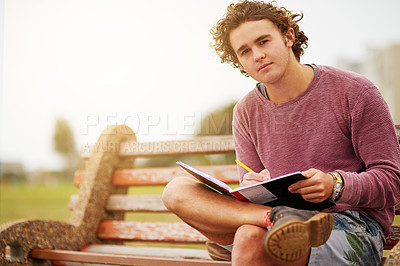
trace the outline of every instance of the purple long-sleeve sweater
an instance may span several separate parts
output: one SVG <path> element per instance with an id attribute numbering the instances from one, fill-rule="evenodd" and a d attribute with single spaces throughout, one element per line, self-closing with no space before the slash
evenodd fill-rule
<path id="1" fill-rule="evenodd" d="M 400 199 L 400 150 L 394 126 L 387 105 L 376 87 L 365 78 L 357 74 L 325 66 L 318 66 L 314 78 L 306 90 L 296 98 L 287 102 L 278 104 L 268 100 L 256 88 L 247 94 L 236 106 L 234 111 L 233 128 L 237 158 L 257 172 L 267 168 L 273 177 L 292 172 L 315 168 L 325 172 L 340 171 L 345 183 L 343 194 L 335 206 L 323 211 L 336 212 L 350 209 L 364 211 L 380 223 L 386 236 L 390 233 L 391 227 L 394 217 L 394 206 Z M 246 172 L 239 167 L 240 177 Z"/>

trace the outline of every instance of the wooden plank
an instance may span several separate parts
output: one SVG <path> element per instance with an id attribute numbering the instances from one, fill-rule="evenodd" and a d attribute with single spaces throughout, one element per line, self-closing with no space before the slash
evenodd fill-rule
<path id="1" fill-rule="evenodd" d="M 171 258 L 188 259 L 200 259 L 211 260 L 206 249 L 174 248 L 176 247 L 149 247 L 141 246 L 119 245 L 109 245 L 97 244 L 93 244 L 85 247 L 80 251 L 89 252 L 101 253 L 114 254 L 131 255 L 138 256 L 154 256 L 155 254 L 159 257 Z"/>
<path id="2" fill-rule="evenodd" d="M 40 249 L 32 249 L 30 256 L 31 258 L 40 259 L 45 259 L 59 261 L 68 261 L 86 263 L 111 264 L 114 265 L 133 265 L 137 266 L 142 265 L 166 266 L 169 265 L 192 266 L 199 265 L 197 266 L 206 265 L 229 265 L 231 263 L 206 260 L 186 259 L 177 259 L 154 257 L 148 257 L 124 255 L 107 254 L 76 251 Z"/>
<path id="3" fill-rule="evenodd" d="M 100 225 L 98 231 L 98 238 L 106 240 L 114 240 L 137 241 L 152 241 L 163 242 L 186 243 L 204 243 L 207 239 L 195 229 L 184 223 L 147 222 L 112 221 L 103 221 Z"/>
<path id="4" fill-rule="evenodd" d="M 197 231 L 184 223 L 153 223 L 155 222 L 147 223 L 136 222 L 116 221 L 105 221 L 100 224 L 98 234 L 99 238 L 105 239 L 122 240 L 149 241 L 171 242 L 182 243 L 202 243 L 206 241 L 206 238 Z M 393 230 L 386 240 L 385 250 L 389 250 L 399 242 L 400 238 L 400 226 L 396 225 L 393 225 Z"/>
<path id="5" fill-rule="evenodd" d="M 165 185 L 175 177 L 183 175 L 190 176 L 189 174 L 179 167 L 159 167 L 151 168 L 129 169 L 118 169 L 114 172 L 112 184 L 116 186 L 134 186 L 157 185 Z M 212 166 L 194 166 L 199 170 L 211 175 L 220 180 L 228 184 L 238 184 L 238 174 L 236 165 L 214 165 Z M 74 184 L 77 188 L 82 181 L 84 174 L 84 170 L 79 170 L 75 173 Z"/>
<path id="6" fill-rule="evenodd" d="M 168 212 L 167 208 L 163 205 L 160 195 L 120 195 L 116 194 L 110 196 L 105 207 L 107 211 L 126 212 Z M 70 199 L 69 205 L 69 209 L 73 210 L 75 207 L 78 199 L 78 195 L 72 195 Z"/>
<path id="7" fill-rule="evenodd" d="M 109 149 L 113 150 L 118 149 L 120 156 L 150 157 L 159 156 L 169 156 L 184 155 L 205 154 L 235 153 L 233 137 L 232 135 L 223 135 L 221 136 L 212 136 L 198 137 L 185 140 L 181 140 L 145 142 L 123 142 L 119 147 L 83 146 L 81 150 L 81 156 L 84 158 L 88 158 L 94 149 L 105 151 Z"/>

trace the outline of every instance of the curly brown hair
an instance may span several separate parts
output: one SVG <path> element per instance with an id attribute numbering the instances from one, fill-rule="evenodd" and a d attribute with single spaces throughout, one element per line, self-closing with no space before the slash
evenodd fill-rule
<path id="1" fill-rule="evenodd" d="M 213 37 L 213 41 L 210 45 L 216 52 L 221 59 L 222 63 L 227 62 L 236 68 L 240 68 L 238 62 L 237 56 L 230 43 L 230 35 L 231 31 L 237 28 L 243 23 L 247 21 L 255 21 L 265 19 L 270 20 L 280 31 L 284 36 L 289 28 L 293 28 L 296 41 L 292 47 L 292 49 L 297 60 L 300 61 L 300 57 L 308 46 L 307 42 L 308 40 L 303 31 L 300 31 L 298 23 L 303 17 L 303 13 L 297 14 L 292 14 L 292 12 L 283 7 L 279 7 L 275 1 L 268 3 L 261 1 L 256 1 L 242 0 L 236 4 L 232 4 L 227 7 L 227 12 L 210 31 Z"/>

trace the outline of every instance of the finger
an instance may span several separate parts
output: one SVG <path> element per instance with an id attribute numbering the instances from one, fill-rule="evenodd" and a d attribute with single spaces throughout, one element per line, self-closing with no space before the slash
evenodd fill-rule
<path id="1" fill-rule="evenodd" d="M 259 174 L 254 172 L 247 172 L 243 177 L 247 179 L 253 179 L 258 178 Z"/>
<path id="2" fill-rule="evenodd" d="M 311 190 L 315 182 L 313 180 L 309 179 L 304 179 L 306 180 L 301 180 L 294 183 L 288 187 L 289 191 L 293 193 L 305 193 Z"/>
<path id="3" fill-rule="evenodd" d="M 308 178 L 310 178 L 319 172 L 319 170 L 312 168 L 310 169 L 309 169 L 305 171 L 302 172 L 302 175 Z"/>
<path id="4" fill-rule="evenodd" d="M 313 186 L 306 186 L 302 187 L 299 188 L 295 189 L 294 188 L 295 193 L 299 193 L 303 196 L 307 196 L 316 194 L 320 193 L 319 190 L 315 190 L 317 189 Z"/>
<path id="5" fill-rule="evenodd" d="M 271 179 L 270 173 L 268 169 L 263 169 L 265 170 L 262 170 L 259 174 L 263 176 L 263 180 L 267 180 Z"/>
<path id="6" fill-rule="evenodd" d="M 263 180 L 262 176 L 258 173 L 253 172 L 249 172 L 247 173 L 243 176 L 243 180 L 252 180 L 261 181 Z"/>
<path id="7" fill-rule="evenodd" d="M 314 200 L 321 201 L 327 198 L 329 195 L 326 194 L 326 190 L 323 184 L 313 184 L 307 181 L 311 181 L 311 179 L 307 179 L 307 180 L 302 181 L 304 186 L 299 187 L 295 188 L 290 188 L 289 190 L 293 193 L 297 193 L 301 194 L 304 199 L 310 201 Z M 306 183 L 310 183 L 310 185 L 306 185 Z"/>
<path id="8" fill-rule="evenodd" d="M 326 199 L 319 193 L 312 193 L 308 194 L 301 194 L 301 196 L 302 196 L 304 200 L 311 202 L 317 203 L 321 202 Z"/>

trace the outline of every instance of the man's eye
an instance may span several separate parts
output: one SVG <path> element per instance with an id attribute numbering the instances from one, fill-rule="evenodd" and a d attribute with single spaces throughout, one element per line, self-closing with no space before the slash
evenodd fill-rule
<path id="1" fill-rule="evenodd" d="M 246 50 L 243 50 L 241 54 L 244 55 L 248 53 L 249 51 L 249 49 L 244 49 Z"/>
<path id="2" fill-rule="evenodd" d="M 260 45 L 262 45 L 268 42 L 268 40 L 262 40 L 261 42 L 260 40 Z"/>

